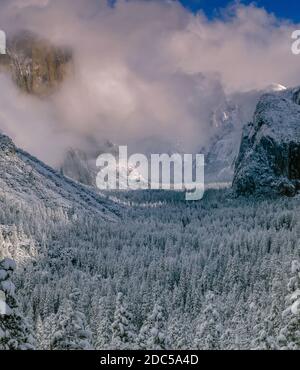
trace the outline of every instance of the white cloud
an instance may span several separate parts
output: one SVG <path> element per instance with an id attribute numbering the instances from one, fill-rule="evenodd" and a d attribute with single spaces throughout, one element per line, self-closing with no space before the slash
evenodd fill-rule
<path id="1" fill-rule="evenodd" d="M 29 6 L 18 9 L 15 5 L 21 2 L 12 1 L 0 3 L 0 21 L 9 31 L 26 28 L 39 33 L 56 43 L 70 45 L 74 48 L 76 74 L 72 80 L 64 84 L 63 88 L 46 103 L 41 103 L 33 98 L 27 101 L 28 114 L 22 129 L 18 123 L 10 122 L 22 131 L 33 120 L 30 111 L 35 110 L 35 118 L 46 131 L 39 134 L 46 146 L 52 143 L 45 136 L 65 138 L 66 146 L 60 138 L 61 153 L 67 145 L 76 145 L 85 138 L 91 136 L 99 140 L 108 138 L 123 144 L 138 142 L 147 137 L 157 137 L 162 141 L 181 142 L 186 150 L 192 150 L 205 144 L 211 135 L 210 122 L 211 111 L 222 101 L 227 93 L 263 88 L 274 82 L 289 86 L 300 83 L 300 60 L 291 53 L 291 31 L 298 26 L 277 19 L 260 9 L 238 5 L 226 10 L 222 19 L 210 21 L 205 18 L 203 14 L 193 15 L 175 2 L 165 1 L 119 0 L 114 8 L 110 8 L 104 0 L 50 0 L 34 6 L 34 1 L 26 2 Z M 16 140 L 27 149 L 35 151 L 34 143 L 22 139 L 23 135 L 19 134 Z M 18 109 L 23 100 L 15 95 L 15 105 L 11 109 Z M 49 113 L 42 112 L 41 104 L 45 104 Z M 52 162 L 51 155 L 42 157 Z"/>

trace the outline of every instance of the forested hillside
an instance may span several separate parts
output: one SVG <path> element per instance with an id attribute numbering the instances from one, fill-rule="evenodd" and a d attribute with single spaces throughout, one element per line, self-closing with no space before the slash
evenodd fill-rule
<path id="1" fill-rule="evenodd" d="M 295 1 L 284 2 L 284 7 L 279 1 L 113 0 L 0 0 L 0 350 L 250 350 L 300 350 L 300 58 L 300 20 Z M 196 189 L 205 190 L 198 201 L 187 201 L 186 193 Z M 124 364 L 127 356 L 115 360 Z"/>

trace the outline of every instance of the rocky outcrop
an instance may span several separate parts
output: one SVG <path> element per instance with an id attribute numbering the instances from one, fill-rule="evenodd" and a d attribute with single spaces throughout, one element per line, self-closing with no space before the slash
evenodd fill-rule
<path id="1" fill-rule="evenodd" d="M 262 96 L 257 106 L 254 116 L 253 122 L 247 125 L 244 129 L 240 150 L 235 166 L 235 173 L 233 183 L 233 189 L 238 195 L 245 194 L 261 193 L 266 194 L 280 194 L 288 196 L 295 196 L 300 189 L 300 89 L 294 89 L 270 94 L 266 94 Z"/>
<path id="2" fill-rule="evenodd" d="M 9 72 L 19 88 L 26 92 L 39 96 L 49 95 L 58 87 L 72 68 L 72 53 L 66 48 L 59 48 L 54 46 L 48 41 L 28 32 L 22 32 L 22 33 L 8 39 L 7 50 L 7 54 L 0 56 L 0 69 Z"/>
<path id="3" fill-rule="evenodd" d="M 6 155 L 15 154 L 16 150 L 16 147 L 12 140 L 7 136 L 0 133 L 0 155 Z"/>

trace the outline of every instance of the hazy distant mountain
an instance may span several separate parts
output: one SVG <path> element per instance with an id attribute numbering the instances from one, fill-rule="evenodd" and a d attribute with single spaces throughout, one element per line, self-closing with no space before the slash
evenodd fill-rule
<path id="1" fill-rule="evenodd" d="M 55 90 L 63 80 L 72 67 L 72 54 L 70 50 L 66 48 L 60 48 L 53 45 L 48 41 L 40 38 L 36 35 L 30 32 L 24 31 L 8 39 L 7 50 L 7 55 L 0 55 L 0 69 L 9 72 L 16 83 L 22 90 L 40 96 L 47 95 Z"/>

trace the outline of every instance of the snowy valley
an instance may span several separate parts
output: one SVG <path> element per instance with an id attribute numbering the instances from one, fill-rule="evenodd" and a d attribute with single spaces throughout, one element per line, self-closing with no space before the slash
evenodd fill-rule
<path id="1" fill-rule="evenodd" d="M 277 196 L 265 198 L 251 196 L 237 198 L 230 189 L 207 190 L 204 200 L 199 202 L 186 202 L 181 192 L 147 191 L 118 193 L 101 196 L 84 186 L 64 177 L 16 147 L 7 137 L 1 136 L 1 195 L 0 224 L 1 258 L 13 258 L 17 263 L 17 269 L 11 278 L 16 286 L 20 309 L 27 319 L 26 332 L 30 333 L 30 345 L 40 349 L 197 349 L 298 348 L 300 340 L 295 337 L 293 322 L 300 316 L 286 310 L 292 305 L 285 298 L 300 288 L 299 271 L 294 267 L 292 276 L 290 269 L 292 262 L 299 257 L 300 213 L 300 197 L 289 198 Z M 2 332 L 0 341 L 2 348 L 21 348 L 24 343 L 24 329 L 14 342 L 9 341 L 13 331 Z M 5 273 L 0 276 L 2 289 L 9 276 Z"/>
<path id="2" fill-rule="evenodd" d="M 0 224 L 0 350 L 291 350 L 300 350 L 300 86 L 300 58 L 293 53 L 291 34 L 300 24 L 291 2 L 281 9 L 276 2 L 260 0 L 258 4 L 247 1 L 137 0 L 88 0 L 0 1 Z M 188 202 L 184 191 L 150 190 L 150 185 L 164 182 L 172 189 L 192 190 L 188 187 L 195 179 L 203 199 Z M 129 178 L 149 190 L 114 190 L 129 189 Z M 99 177 L 105 183 L 114 175 L 110 190 L 100 190 Z M 205 169 L 205 176 L 196 176 L 198 168 Z M 158 165 L 152 165 L 151 155 L 158 159 Z M 126 159 L 135 154 L 136 162 Z"/>

